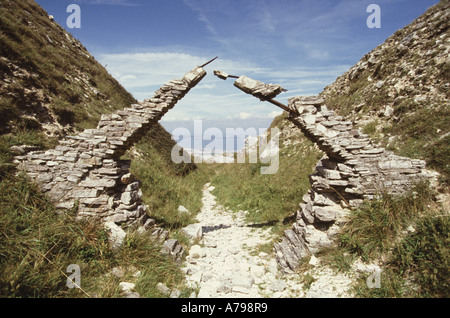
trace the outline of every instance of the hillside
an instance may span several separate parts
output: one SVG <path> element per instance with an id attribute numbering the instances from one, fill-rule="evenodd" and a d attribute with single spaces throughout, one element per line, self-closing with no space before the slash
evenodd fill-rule
<path id="1" fill-rule="evenodd" d="M 335 243 L 328 247 L 323 246 L 311 255 L 301 260 L 299 267 L 294 274 L 310 281 L 311 286 L 322 283 L 315 291 L 327 290 L 334 280 L 342 274 L 355 280 L 351 290 L 355 297 L 448 297 L 448 240 L 449 226 L 448 222 L 449 138 L 449 61 L 449 1 L 441 1 L 408 26 L 398 31 L 385 42 L 362 58 L 359 62 L 330 85 L 319 95 L 329 109 L 333 109 L 345 120 L 373 139 L 375 143 L 401 156 L 426 160 L 427 166 L 441 173 L 438 188 L 430 188 L 428 184 L 418 184 L 409 192 L 399 197 L 387 192 L 377 199 L 367 201 L 360 207 L 351 209 L 347 217 L 342 220 L 341 228 L 334 235 Z M 280 129 L 282 135 L 287 137 L 280 145 L 280 155 L 289 152 L 305 161 L 305 157 L 294 148 L 297 143 L 305 143 L 305 137 L 290 121 L 285 113 L 274 120 L 272 126 Z M 292 229 L 285 232 L 284 241 L 296 242 L 295 232 L 303 236 L 309 245 L 316 240 L 321 244 L 327 239 L 322 236 L 314 237 L 314 227 L 320 231 L 321 225 L 310 225 L 303 211 L 309 196 L 296 199 L 301 205 Z M 381 272 L 381 287 L 373 289 L 368 288 L 366 273 L 375 269 Z M 334 268 L 333 278 L 323 276 L 319 271 L 329 267 Z M 311 180 L 323 169 L 319 164 Z M 301 227 L 299 220 L 304 220 L 306 227 Z M 280 168 L 286 162 L 280 159 Z M 303 252 L 300 247 L 295 253 Z M 329 225 L 323 223 L 324 230 Z"/>
<path id="2" fill-rule="evenodd" d="M 437 189 L 420 183 L 401 195 L 386 193 L 372 200 L 364 200 L 361 206 L 348 209 L 347 215 L 335 222 L 326 222 L 304 212 L 317 196 L 318 211 L 325 207 L 331 209 L 334 192 L 317 194 L 310 183 L 323 171 L 329 171 L 332 180 L 338 178 L 331 174 L 337 172 L 330 159 L 326 167 L 317 162 L 324 154 L 288 117 L 286 112 L 275 119 L 270 127 L 280 129 L 279 155 L 280 163 L 278 172 L 272 176 L 257 173 L 262 164 L 217 165 L 211 183 L 214 187 L 213 193 L 220 204 L 246 216 L 247 222 L 256 227 L 270 230 L 275 237 L 257 247 L 255 255 L 262 251 L 276 256 L 286 255 L 285 260 L 293 260 L 305 250 L 300 241 L 315 249 L 310 256 L 303 256 L 289 278 L 290 282 L 300 282 L 305 293 L 314 297 L 341 297 L 344 290 L 353 297 L 448 297 L 448 235 L 449 231 L 447 188 L 449 173 L 449 119 L 448 89 L 449 85 L 448 48 L 449 3 L 443 1 L 424 14 L 410 25 L 398 31 L 384 43 L 368 54 L 320 94 L 326 105 L 342 116 L 342 126 L 353 124 L 361 132 L 354 134 L 373 138 L 374 147 L 385 147 L 397 155 L 426 160 L 428 167 L 441 172 L 440 182 Z M 367 277 L 379 270 L 380 285 L 376 288 L 369 287 Z M 306 113 L 316 107 L 305 103 Z M 347 206 L 344 198 L 335 209 Z M 315 123 L 320 120 L 312 115 L 308 119 Z M 330 132 L 331 141 L 339 132 Z M 322 116 L 328 116 L 332 112 L 326 109 Z M 373 149 L 373 153 L 380 153 L 382 149 Z M 335 184 L 339 186 L 341 181 L 331 180 Z M 294 246 L 289 255 L 288 245 Z M 332 119 L 326 127 L 334 125 Z M 277 264 L 283 269 L 283 262 Z M 336 150 L 339 143 L 336 137 Z"/>
<path id="3" fill-rule="evenodd" d="M 2 194 L 0 220 L 0 296 L 5 297 L 83 297 L 87 296 L 122 297 L 123 293 L 119 287 L 119 279 L 123 276 L 129 277 L 139 270 L 143 273 L 137 283 L 137 291 L 143 296 L 159 298 L 162 294 L 155 289 L 157 284 L 163 282 L 169 286 L 180 286 L 183 276 L 174 262 L 160 252 L 161 246 L 148 235 L 142 236 L 130 234 L 126 246 L 118 253 L 113 254 L 108 247 L 108 235 L 96 222 L 75 222 L 76 211 L 59 212 L 49 198 L 41 192 L 36 185 L 23 175 L 16 175 L 16 166 L 13 162 L 14 156 L 36 151 L 51 149 L 65 136 L 74 135 L 86 129 L 95 128 L 102 115 L 111 113 L 128 107 L 136 101 L 80 43 L 49 17 L 47 13 L 32 0 L 14 1 L 8 0 L 0 2 L 0 188 Z M 190 221 L 190 216 L 179 217 L 177 209 L 181 204 L 193 212 L 200 209 L 201 201 L 199 194 L 204 183 L 203 175 L 194 173 L 197 167 L 193 164 L 175 165 L 170 158 L 171 150 L 175 143 L 168 132 L 156 122 L 143 138 L 124 157 L 131 160 L 133 175 L 144 184 L 142 200 L 150 206 L 149 212 L 158 225 L 168 230 L 177 229 Z M 65 285 L 65 278 L 60 273 L 70 264 L 81 264 L 84 280 L 84 290 L 70 290 Z M 122 276 L 106 274 L 121 271 Z"/>
<path id="4" fill-rule="evenodd" d="M 95 126 L 103 113 L 111 113 L 116 110 L 124 108 L 135 100 L 90 54 L 83 45 L 52 20 L 44 10 L 32 0 L 16 1 L 7 0 L 1 2 L 0 11 L 0 134 L 1 141 L 0 170 L 12 168 L 8 164 L 12 159 L 11 146 L 27 146 L 22 149 L 50 148 L 61 136 Z"/>
<path id="5" fill-rule="evenodd" d="M 355 123 L 383 146 L 401 155 L 426 160 L 428 165 L 443 174 L 443 180 L 448 180 L 450 176 L 450 168 L 448 161 L 450 154 L 450 109 L 449 105 L 450 89 L 450 35 L 449 31 L 450 21 L 450 2 L 442 0 L 409 25 L 396 32 L 383 43 L 367 54 L 354 66 L 330 85 L 320 94 L 325 100 L 328 106 Z"/>
<path id="6" fill-rule="evenodd" d="M 0 57 L 1 76 L 0 81 L 0 103 L 1 133 L 9 132 L 17 127 L 23 127 L 27 129 L 41 129 L 49 136 L 56 135 L 76 129 L 91 128 L 95 125 L 103 113 L 110 113 L 132 103 L 134 99 L 94 58 L 79 41 L 75 39 L 53 20 L 49 16 L 46 12 L 32 0 L 22 1 L 3 1 L 0 10 Z"/>

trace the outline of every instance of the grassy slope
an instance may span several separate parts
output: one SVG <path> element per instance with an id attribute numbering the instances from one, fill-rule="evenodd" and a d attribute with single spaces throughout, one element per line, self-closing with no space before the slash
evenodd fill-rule
<path id="1" fill-rule="evenodd" d="M 416 30 L 417 21 L 397 32 L 382 45 L 373 51 L 383 51 L 378 57 L 379 63 L 368 67 L 352 79 L 350 75 L 355 68 L 344 74 L 334 83 L 326 88 L 322 94 L 329 106 L 357 123 L 361 129 L 382 145 L 400 155 L 427 160 L 428 166 L 441 172 L 441 185 L 445 188 L 448 184 L 450 173 L 448 161 L 450 154 L 449 124 L 450 116 L 448 88 L 449 72 L 448 62 L 439 58 L 442 53 L 442 44 L 449 37 L 448 20 L 427 22 L 430 32 L 426 38 L 421 38 L 415 45 L 399 55 L 397 43 Z M 422 183 L 403 197 L 395 198 L 386 193 L 381 200 L 369 202 L 351 213 L 350 219 L 341 232 L 338 242 L 338 248 L 323 251 L 322 259 L 327 259 L 329 265 L 348 272 L 353 261 L 358 258 L 368 262 L 377 262 L 382 265 L 381 288 L 369 289 L 364 278 L 359 281 L 354 290 L 358 297 L 449 297 L 448 273 L 450 260 L 448 211 L 433 201 L 433 190 Z M 448 2 L 443 1 L 422 16 L 422 21 L 435 16 Z M 405 89 L 395 93 L 393 86 L 398 80 L 412 84 Z M 386 106 L 391 106 L 394 112 L 392 117 L 380 115 Z M 388 83 L 379 88 L 373 87 L 379 80 Z M 422 76 L 411 77 L 407 74 L 411 70 Z M 360 60 L 365 63 L 370 58 L 369 54 Z M 423 95 L 427 99 L 415 99 Z"/>
<path id="2" fill-rule="evenodd" d="M 14 166 L 10 165 L 2 175 L 0 186 L 0 297 L 87 297 L 81 291 L 68 289 L 65 285 L 66 278 L 62 272 L 71 264 L 79 264 L 82 272 L 82 287 L 90 296 L 109 297 L 120 297 L 118 282 L 134 280 L 141 297 L 165 297 L 156 290 L 156 284 L 162 282 L 171 287 L 178 287 L 186 298 L 191 291 L 183 286 L 183 275 L 177 265 L 159 252 L 161 247 L 145 235 L 133 234 L 129 235 L 124 247 L 114 254 L 108 249 L 107 236 L 98 224 L 82 223 L 75 222 L 75 215 L 69 211 L 65 214 L 59 215 L 51 202 L 24 176 L 14 177 Z M 170 160 L 170 151 L 174 143 L 167 132 L 158 125 L 126 156 L 133 157 L 132 172 L 143 184 L 144 202 L 150 206 L 149 215 L 156 219 L 159 226 L 171 230 L 172 234 L 187 244 L 177 230 L 191 222 L 201 207 L 201 189 L 208 179 L 207 169 L 199 170 L 193 165 L 174 165 Z M 116 266 L 126 269 L 126 275 L 122 279 L 112 276 L 104 276 Z M 180 216 L 177 211 L 179 204 L 186 207 L 194 214 Z M 143 275 L 138 279 L 131 277 L 139 269 Z"/>
<path id="3" fill-rule="evenodd" d="M 33 185 L 24 177 L 11 177 L 0 182 L 0 297 L 36 297 L 40 298 L 60 297 L 120 297 L 119 281 L 135 282 L 137 291 L 144 297 L 164 297 L 154 288 L 158 282 L 165 282 L 168 286 L 180 288 L 186 298 L 190 291 L 182 287 L 183 276 L 175 264 L 159 252 L 160 247 L 144 235 L 133 233 L 128 236 L 123 247 L 113 254 L 108 246 L 108 234 L 97 224 L 86 222 L 75 222 L 75 215 L 71 213 L 57 214 L 52 203 Z M 81 270 L 81 286 L 83 290 L 66 288 L 66 269 L 69 264 L 78 264 Z M 125 275 L 121 278 L 109 274 L 116 267 L 122 268 Z M 141 270 L 141 274 L 137 279 L 131 276 Z"/>
<path id="4" fill-rule="evenodd" d="M 374 262 L 381 265 L 380 288 L 372 289 L 368 288 L 366 281 L 367 277 L 362 275 L 353 287 L 356 297 L 384 298 L 389 297 L 421 297 L 430 298 L 443 297 L 448 298 L 450 294 L 450 286 L 448 280 L 450 261 L 450 225 L 448 215 L 441 207 L 433 202 L 433 194 L 427 184 L 418 184 L 411 192 L 402 197 L 393 197 L 385 193 L 381 199 L 368 202 L 356 210 L 352 211 L 348 222 L 343 228 L 339 236 L 337 246 L 320 252 L 322 262 L 340 271 L 347 272 L 351 270 L 352 263 L 358 259 L 368 263 Z"/>
<path id="5" fill-rule="evenodd" d="M 1 132 L 17 129 L 16 127 L 39 128 L 42 122 L 56 120 L 65 127 L 78 129 L 95 128 L 101 114 L 114 112 L 135 101 L 133 97 L 92 57 L 79 41 L 75 40 L 61 27 L 49 19 L 47 13 L 32 0 L 13 1 L 7 0 L 0 5 L 0 44 L 1 91 L 0 108 Z M 24 119 L 24 114 L 31 115 Z"/>

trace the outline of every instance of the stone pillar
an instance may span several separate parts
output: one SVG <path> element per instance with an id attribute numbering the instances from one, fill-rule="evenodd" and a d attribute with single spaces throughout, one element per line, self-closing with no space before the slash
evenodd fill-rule
<path id="1" fill-rule="evenodd" d="M 176 79 L 169 82 L 156 91 L 153 97 L 142 102 L 108 115 L 102 115 L 96 129 L 87 129 L 75 136 L 68 136 L 61 140 L 56 148 L 51 150 L 31 152 L 24 156 L 18 156 L 15 161 L 18 165 L 19 171 L 23 171 L 37 183 L 42 191 L 48 195 L 56 204 L 58 208 L 70 209 L 77 207 L 79 217 L 93 217 L 105 222 L 112 221 L 125 227 L 133 225 L 144 225 L 148 228 L 155 223 L 148 219 L 146 211 L 146 206 L 142 205 L 140 183 L 129 174 L 130 162 L 120 160 L 121 156 L 137 141 L 169 110 L 206 76 L 206 71 L 200 67 L 196 67 L 180 79 Z"/>
<path id="2" fill-rule="evenodd" d="M 414 182 L 430 178 L 434 175 L 425 170 L 425 161 L 396 156 L 390 151 L 376 146 L 368 136 L 353 128 L 352 123 L 335 114 L 324 105 L 324 101 L 315 96 L 292 98 L 289 102 L 289 108 L 298 110 L 299 116 L 291 114 L 290 120 L 301 129 L 305 136 L 315 143 L 325 154 L 316 167 L 314 174 L 310 176 L 311 188 L 300 203 L 296 221 L 292 228 L 286 231 L 280 243 L 275 244 L 276 259 L 283 272 L 292 272 L 298 265 L 301 259 L 317 251 L 323 247 L 332 245 L 335 237 L 351 208 L 357 207 L 366 199 L 373 199 L 385 191 L 394 194 L 401 194 L 410 189 Z"/>

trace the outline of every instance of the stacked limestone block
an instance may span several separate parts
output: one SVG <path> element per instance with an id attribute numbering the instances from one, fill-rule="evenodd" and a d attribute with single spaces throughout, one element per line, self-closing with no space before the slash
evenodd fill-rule
<path id="1" fill-rule="evenodd" d="M 139 181 L 135 180 L 129 172 L 130 162 L 121 160 L 120 157 L 137 141 L 146 134 L 150 127 L 160 120 L 165 113 L 169 110 L 195 86 L 205 77 L 206 73 L 201 67 L 197 67 L 185 75 L 182 79 L 172 80 L 157 90 L 152 98 L 124 109 L 113 114 L 103 115 L 96 129 L 88 129 L 74 136 L 68 136 L 61 140 L 56 148 L 46 151 L 37 151 L 31 152 L 24 156 L 18 156 L 15 161 L 19 166 L 19 171 L 24 171 L 33 179 L 48 196 L 56 202 L 58 208 L 70 209 L 77 207 L 78 217 L 93 217 L 105 222 L 112 221 L 124 227 L 135 225 L 142 225 L 147 229 L 152 229 L 155 222 L 147 217 L 146 206 L 142 205 L 142 194 Z M 168 233 L 156 228 L 153 233 L 160 238 L 166 238 Z"/>
<path id="2" fill-rule="evenodd" d="M 275 97 L 286 90 L 278 84 L 267 84 L 250 78 L 246 76 L 241 76 L 235 81 L 234 86 L 238 88 L 248 94 L 250 94 L 264 101 Z"/>
<path id="3" fill-rule="evenodd" d="M 357 207 L 366 199 L 373 199 L 385 191 L 394 194 L 401 194 L 410 189 L 413 184 L 421 179 L 430 179 L 433 175 L 425 170 L 425 161 L 396 156 L 390 151 L 378 147 L 370 140 L 368 136 L 353 128 L 351 122 L 345 120 L 327 108 L 322 100 L 315 96 L 294 98 L 289 101 L 289 108 L 298 111 L 298 116 L 291 114 L 290 120 L 312 141 L 326 154 L 318 163 L 315 174 L 310 176 L 311 188 L 304 197 L 297 215 L 297 220 L 292 229 L 287 230 L 281 242 L 275 245 L 278 263 L 284 272 L 291 272 L 298 266 L 300 259 L 313 253 L 323 247 L 331 245 L 351 208 Z"/>

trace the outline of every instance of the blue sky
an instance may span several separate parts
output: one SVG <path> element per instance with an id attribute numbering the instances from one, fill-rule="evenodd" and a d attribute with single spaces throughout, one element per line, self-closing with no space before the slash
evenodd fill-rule
<path id="1" fill-rule="evenodd" d="M 261 102 L 233 87 L 232 79 L 223 81 L 213 76 L 213 70 L 219 69 L 233 75 L 244 75 L 269 83 L 280 84 L 289 91 L 278 96 L 277 100 L 284 103 L 292 96 L 318 94 L 367 53 L 383 42 L 397 30 L 407 25 L 439 1 L 433 0 L 164 0 L 35 0 L 62 26 L 83 43 L 93 56 L 139 100 L 152 96 L 154 91 L 170 79 L 182 77 L 186 72 L 216 56 L 218 60 L 205 68 L 209 75 L 163 118 L 162 123 L 169 131 L 195 119 L 203 119 L 212 126 L 223 127 L 267 127 L 275 116 L 282 112 L 271 104 Z M 367 8 L 373 2 L 381 7 L 381 29 L 371 29 L 366 26 Z M 68 5 L 74 3 L 81 6 L 81 29 L 69 29 L 66 24 Z"/>

